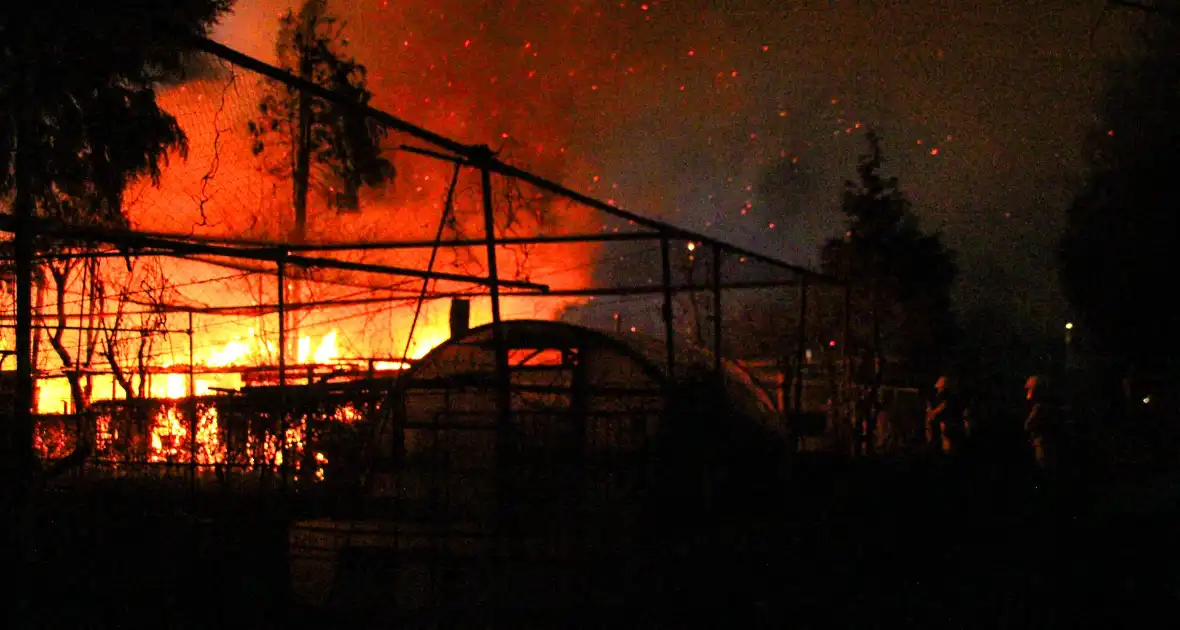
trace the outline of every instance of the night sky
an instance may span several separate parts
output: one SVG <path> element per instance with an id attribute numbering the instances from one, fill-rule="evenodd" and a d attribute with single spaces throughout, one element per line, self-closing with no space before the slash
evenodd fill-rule
<path id="1" fill-rule="evenodd" d="M 1102 0 L 942 0 L 811 2 L 771 0 L 610 2 L 471 1 L 409 2 L 369 0 L 328 5 L 347 20 L 353 54 L 370 67 L 377 106 L 470 143 L 504 144 L 505 136 L 540 153 L 560 144 L 564 160 L 539 162 L 537 169 L 605 200 L 798 263 L 815 265 L 818 245 L 841 230 L 838 211 L 842 182 L 850 177 L 869 125 L 884 135 L 888 172 L 899 177 L 926 229 L 943 229 L 948 244 L 960 252 L 960 304 L 967 310 L 985 306 L 1010 315 L 1019 328 L 1056 330 L 1068 316 L 1058 292 L 1053 260 L 1065 205 L 1085 174 L 1081 138 L 1092 125 L 1106 60 L 1132 53 L 1140 15 L 1105 10 Z M 240 0 L 235 14 L 218 29 L 218 40 L 270 60 L 277 14 L 290 3 L 273 0 Z"/>

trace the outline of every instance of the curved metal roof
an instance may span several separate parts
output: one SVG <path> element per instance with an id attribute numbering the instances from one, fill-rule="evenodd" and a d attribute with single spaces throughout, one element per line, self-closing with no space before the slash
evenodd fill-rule
<path id="1" fill-rule="evenodd" d="M 713 354 L 682 339 L 675 339 L 674 371 L 670 379 L 667 370 L 667 349 L 664 340 L 631 333 L 614 333 L 559 321 L 541 320 L 504 320 L 502 324 L 502 331 L 509 348 L 607 348 L 629 359 L 656 383 L 675 384 L 704 373 L 711 372 L 714 366 Z M 484 348 L 488 354 L 480 363 L 494 366 L 493 323 L 472 328 L 462 336 L 449 339 L 415 363 L 405 376 L 412 382 L 418 373 L 433 368 L 439 376 L 445 374 L 448 355 L 457 359 L 457 349 Z M 747 371 L 734 362 L 723 359 L 723 381 L 728 392 L 735 397 L 734 403 L 747 408 L 742 411 L 778 420 L 775 405 L 767 394 Z"/>

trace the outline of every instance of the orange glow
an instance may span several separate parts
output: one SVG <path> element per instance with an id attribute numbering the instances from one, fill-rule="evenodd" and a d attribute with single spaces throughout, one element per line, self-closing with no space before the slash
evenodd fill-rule
<path id="1" fill-rule="evenodd" d="M 576 154 L 569 105 L 549 82 L 556 80 L 610 94 L 616 85 L 585 66 L 566 72 L 567 55 L 545 55 L 563 42 L 555 28 L 507 43 L 475 32 L 445 37 L 433 31 L 386 37 L 384 19 L 398 24 L 424 10 L 432 21 L 444 18 L 433 9 L 392 6 L 380 14 L 342 5 L 353 55 L 367 66 L 373 105 L 444 135 L 471 144 L 488 143 L 505 159 L 555 180 L 584 182 L 598 168 Z M 100 312 L 123 308 L 129 315 L 101 322 L 124 330 L 115 341 L 126 383 L 116 382 L 105 359 L 102 334 L 95 336 L 83 403 L 126 398 L 125 385 L 149 398 L 173 400 L 240 389 L 247 381 L 235 368 L 278 366 L 280 323 L 272 308 L 279 300 L 274 263 L 223 259 L 157 259 L 130 269 L 122 258 L 98 261 L 109 295 Z M 257 113 L 261 96 L 275 87 L 240 69 L 159 91 L 159 105 L 175 116 L 189 138 L 188 157 L 171 156 L 156 186 L 147 181 L 133 182 L 125 196 L 125 211 L 134 229 L 220 238 L 284 241 L 293 228 L 292 183 L 254 153 L 247 124 Z M 287 366 L 350 365 L 385 372 L 403 369 L 449 337 L 448 299 L 429 301 L 414 313 L 422 280 L 363 272 L 287 268 L 286 304 L 311 303 L 287 315 Z M 361 191 L 359 213 L 337 213 L 313 195 L 308 204 L 307 242 L 433 241 L 452 179 L 452 164 L 391 149 L 402 144 L 425 145 L 408 137 L 390 135 L 386 143 L 398 174 L 384 191 Z M 529 236 L 595 233 L 608 228 L 594 211 L 552 199 L 530 189 L 513 189 L 495 177 L 500 235 Z M 589 287 L 599 244 L 561 244 L 497 249 L 501 277 L 544 283 L 557 290 Z M 193 437 L 191 419 L 184 405 L 166 405 L 149 421 L 150 461 L 188 461 L 195 436 L 199 464 L 226 458 L 215 409 L 202 407 Z M 43 337 L 38 350 L 37 411 L 44 414 L 77 411 L 60 359 Z M 455 189 L 453 225 L 444 239 L 483 237 L 478 173 L 465 169 Z M 369 264 L 426 269 L 431 253 L 427 248 L 306 254 Z M 239 21 L 223 40 L 247 53 L 272 62 L 276 22 Z M 504 318 L 555 318 L 580 299 L 564 298 L 505 298 L 501 304 Z M 477 276 L 486 274 L 486 249 L 439 249 L 435 270 Z M 63 345 L 76 354 L 88 341 L 71 328 L 83 320 L 84 286 L 77 271 L 66 294 L 67 324 Z M 249 437 L 250 464 L 280 464 L 278 436 Z M 528 59 L 528 66 L 493 69 L 475 62 L 446 63 L 447 56 L 503 58 L 501 45 Z M 145 333 L 153 300 L 196 307 L 190 327 L 186 313 L 170 313 L 154 326 L 169 331 Z M 149 262 L 170 287 L 162 296 L 143 296 Z M 478 296 L 471 299 L 471 326 L 491 321 L 489 300 Z M 438 293 L 487 292 L 469 284 L 438 280 L 429 287 Z M 302 425 L 287 428 L 288 458 L 303 447 Z M 60 456 L 64 442 L 48 434 L 39 438 L 45 456 Z M 96 448 L 116 439 L 109 419 L 99 418 Z M 42 313 L 47 327 L 56 324 L 53 287 L 48 288 Z M 618 204 L 633 206 L 644 200 L 618 190 Z M 352 422 L 361 417 L 355 408 L 336 420 Z M 133 297 L 123 305 L 114 298 L 122 289 Z M 256 16 L 273 21 L 275 6 Z"/>
<path id="2" fill-rule="evenodd" d="M 150 431 L 150 441 L 149 462 L 189 462 L 193 453 L 193 447 L 189 433 L 190 423 L 179 408 L 172 407 L 156 415 Z M 198 413 L 197 420 L 195 452 L 197 463 L 206 464 L 224 462 L 225 452 L 220 442 L 216 409 L 209 408 Z"/>

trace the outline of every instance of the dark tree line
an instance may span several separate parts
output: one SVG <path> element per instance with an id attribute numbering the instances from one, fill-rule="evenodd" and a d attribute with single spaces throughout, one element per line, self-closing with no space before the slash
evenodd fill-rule
<path id="1" fill-rule="evenodd" d="M 1172 305 L 1174 274 L 1170 264 L 1180 249 L 1180 224 L 1177 219 L 1180 196 L 1171 159 L 1180 143 L 1180 24 L 1172 15 L 1180 2 L 1156 2 L 1145 16 L 1143 52 L 1129 54 L 1109 67 L 1107 89 L 1098 105 L 1097 120 L 1086 141 L 1091 167 L 1087 182 L 1067 211 L 1067 228 L 1060 245 L 1060 269 L 1062 284 L 1079 320 L 1079 331 L 1107 362 L 1125 367 L 1132 364 L 1158 369 L 1173 366 L 1180 356 L 1180 311 Z"/>

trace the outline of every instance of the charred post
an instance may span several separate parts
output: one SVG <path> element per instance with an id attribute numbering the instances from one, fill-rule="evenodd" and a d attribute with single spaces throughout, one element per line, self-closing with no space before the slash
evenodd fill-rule
<path id="1" fill-rule="evenodd" d="M 470 329 L 470 304 L 469 300 L 460 298 L 452 298 L 450 308 L 449 329 L 451 339 L 463 337 Z"/>

